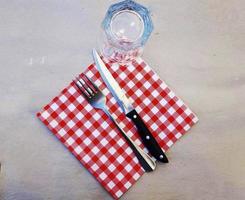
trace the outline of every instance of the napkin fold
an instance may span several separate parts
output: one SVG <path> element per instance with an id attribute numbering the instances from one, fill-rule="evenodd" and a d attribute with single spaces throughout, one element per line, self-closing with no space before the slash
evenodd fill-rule
<path id="1" fill-rule="evenodd" d="M 76 86 L 71 82 L 68 86 L 39 112 L 37 114 L 38 117 L 51 131 L 98 181 L 112 196 L 115 200 L 119 198 L 144 174 L 144 170 L 139 163 L 137 158 L 122 135 L 117 129 L 114 124 L 104 112 L 94 108 L 85 100 Z M 148 127 L 163 150 L 166 151 L 199 120 L 197 117 L 175 94 L 143 60 L 142 58 L 138 58 L 127 65 L 122 65 L 104 60 L 109 70 L 128 96 L 132 99 L 133 105 Z M 107 105 L 109 110 L 131 138 L 139 145 L 144 148 L 135 126 L 124 114 L 102 80 L 94 64 L 92 64 L 85 70 L 85 74 L 103 90 L 107 98 Z"/>

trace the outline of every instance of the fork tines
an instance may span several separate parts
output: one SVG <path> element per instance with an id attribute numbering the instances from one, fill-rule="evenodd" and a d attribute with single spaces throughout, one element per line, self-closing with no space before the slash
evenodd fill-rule
<path id="1" fill-rule="evenodd" d="M 76 85 L 85 97 L 92 98 L 98 91 L 96 87 L 86 75 L 83 72 L 80 76 L 75 78 L 75 80 L 73 80 Z"/>

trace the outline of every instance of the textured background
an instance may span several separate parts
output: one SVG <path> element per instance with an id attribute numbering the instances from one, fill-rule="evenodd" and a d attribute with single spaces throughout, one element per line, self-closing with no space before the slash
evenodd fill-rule
<path id="1" fill-rule="evenodd" d="M 135 186 L 128 191 L 122 199 L 183 200 L 197 199 L 202 200 L 228 200 L 232 199 L 241 200 L 245 199 L 245 105 L 245 0 L 165 0 L 138 0 L 152 9 L 155 29 L 145 49 L 144 58 L 160 76 L 198 115 L 200 122 L 185 136 L 167 152 L 170 161 L 169 165 L 159 165 L 156 171 L 141 178 Z M 115 1 L 95 0 L 38 0 L 0 0 L 0 89 L 1 93 L 0 110 L 0 160 L 1 164 L 0 181 L 0 199 L 8 200 L 15 199 L 21 200 L 62 199 L 84 199 L 88 200 L 99 199 L 112 199 L 95 180 L 35 116 L 36 112 L 63 88 L 76 75 L 92 62 L 91 49 L 95 47 L 100 24 L 108 6 Z"/>

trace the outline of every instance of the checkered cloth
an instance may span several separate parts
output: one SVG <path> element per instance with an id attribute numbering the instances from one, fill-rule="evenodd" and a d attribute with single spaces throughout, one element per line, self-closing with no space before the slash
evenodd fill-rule
<path id="1" fill-rule="evenodd" d="M 120 197 L 144 174 L 144 170 L 139 163 L 136 157 L 122 135 L 117 129 L 114 124 L 103 111 L 95 109 L 85 100 L 74 83 L 70 83 L 65 89 L 37 114 L 38 117 L 69 150 L 89 171 L 108 192 L 116 199 Z M 104 60 L 110 72 L 133 102 L 135 108 L 146 124 L 161 147 L 165 151 L 179 139 L 198 120 L 194 113 L 189 109 L 159 77 L 141 58 L 139 58 L 126 66 L 124 66 Z M 88 77 L 98 85 L 100 89 L 104 91 L 107 97 L 107 105 L 109 110 L 131 138 L 144 149 L 134 124 L 125 115 L 120 108 L 103 82 L 98 71 L 94 65 L 90 65 L 85 72 Z"/>

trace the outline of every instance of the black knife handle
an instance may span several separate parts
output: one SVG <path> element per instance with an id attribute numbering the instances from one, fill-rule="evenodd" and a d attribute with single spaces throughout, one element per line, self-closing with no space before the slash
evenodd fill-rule
<path id="1" fill-rule="evenodd" d="M 168 163 L 168 160 L 165 154 L 149 130 L 142 119 L 134 109 L 125 115 L 128 117 L 133 121 L 137 128 L 140 136 L 144 145 L 148 149 L 152 156 L 153 156 L 159 161 L 164 163 Z"/>

